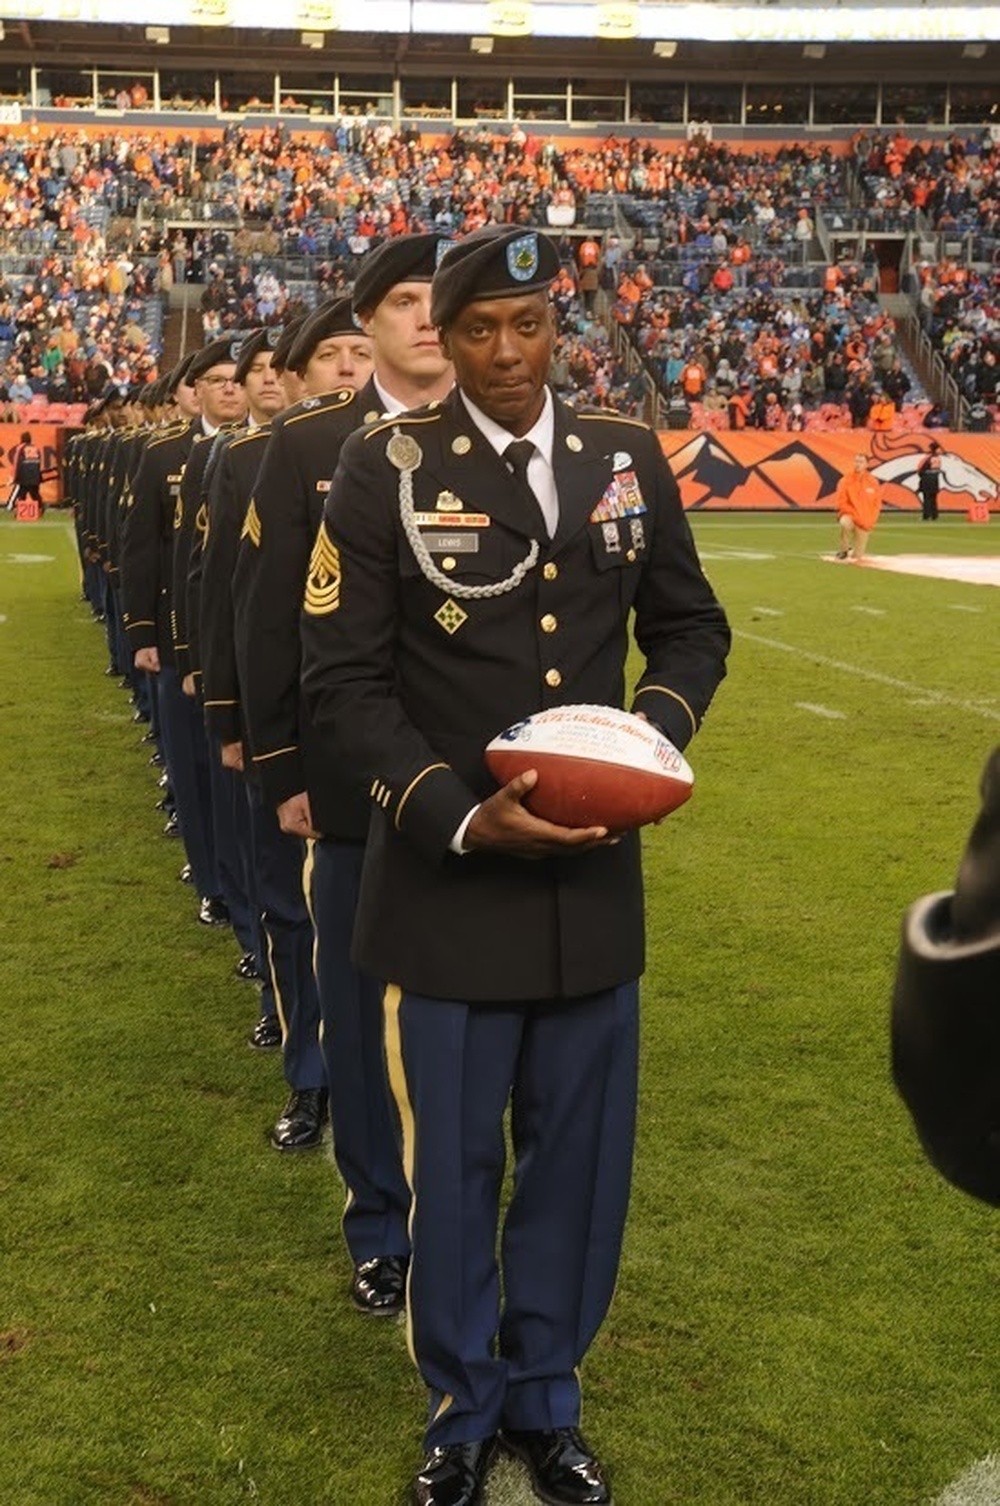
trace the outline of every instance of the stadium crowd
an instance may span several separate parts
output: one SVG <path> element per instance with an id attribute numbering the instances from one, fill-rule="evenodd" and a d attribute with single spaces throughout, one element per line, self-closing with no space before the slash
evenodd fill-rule
<path id="1" fill-rule="evenodd" d="M 366 255 L 382 241 L 418 230 L 461 236 L 492 220 L 536 226 L 562 214 L 577 226 L 558 241 L 564 270 L 555 294 L 564 320 L 557 369 L 560 388 L 639 411 L 641 381 L 604 323 L 625 328 L 647 376 L 665 395 L 688 403 L 692 425 L 779 428 L 920 422 L 930 406 L 901 357 L 894 324 L 877 306 L 879 267 L 873 249 L 824 262 L 816 218 L 839 216 L 853 191 L 854 211 L 869 228 L 951 226 L 995 238 L 999 152 L 990 139 L 916 142 L 902 133 L 858 132 L 848 158 L 815 144 L 743 151 L 698 137 L 663 149 L 637 138 L 565 148 L 515 127 L 505 135 L 483 126 L 431 140 L 411 128 L 344 120 L 305 142 L 284 122 L 256 131 L 235 123 L 210 139 L 152 133 L 59 131 L 0 136 L 0 244 L 38 249 L 0 282 L 0 395 L 13 419 L 90 400 L 110 385 L 136 386 L 155 379 L 160 351 L 160 305 L 174 284 L 199 285 L 202 338 L 293 318 L 324 295 L 348 292 Z M 917 266 L 911 280 L 924 330 L 969 403 L 995 407 L 1000 270 L 951 257 Z M 578 257 L 581 227 L 592 226 L 599 256 L 587 291 Z"/>

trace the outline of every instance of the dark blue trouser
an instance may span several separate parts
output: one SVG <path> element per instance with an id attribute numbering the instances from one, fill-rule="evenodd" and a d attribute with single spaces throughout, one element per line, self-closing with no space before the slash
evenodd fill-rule
<path id="1" fill-rule="evenodd" d="M 237 771 L 224 767 L 221 760 L 221 744 L 217 738 L 208 736 L 208 751 L 211 798 L 212 829 L 220 894 L 227 906 L 233 931 L 243 952 L 256 954 L 259 946 L 259 920 L 248 876 L 252 863 L 252 843 L 243 776 Z"/>
<path id="2" fill-rule="evenodd" d="M 197 892 L 203 897 L 220 897 L 214 845 L 208 748 L 201 710 L 194 699 L 183 694 L 175 666 L 162 666 L 157 678 L 161 742 L 188 860 L 191 866 Z"/>
<path id="3" fill-rule="evenodd" d="M 404 1161 L 413 1191 L 409 1308 L 412 1353 L 429 1390 L 428 1448 L 489 1437 L 501 1426 L 534 1430 L 577 1425 L 580 1414 L 579 1366 L 606 1313 L 613 1294 L 628 1203 L 635 1125 L 638 1046 L 638 984 L 633 983 L 579 999 L 487 1006 L 440 1000 L 385 989 L 385 1024 L 389 1075 L 403 1130 Z M 504 1115 L 509 1100 L 515 1165 L 513 1194 L 503 1225 L 498 1270 L 497 1237 L 505 1162 Z"/>
<path id="4" fill-rule="evenodd" d="M 282 1029 L 284 1074 L 290 1088 L 313 1089 L 326 1085 L 325 1070 L 319 1043 L 319 1009 L 313 964 L 314 936 L 303 890 L 304 842 L 282 831 L 274 810 L 264 802 L 261 791 L 253 784 L 246 785 L 251 824 L 255 881 L 265 943 L 263 972 L 269 976 Z"/>
<path id="5" fill-rule="evenodd" d="M 403 1171 L 385 1073 L 381 1003 L 382 985 L 358 971 L 350 956 L 364 845 L 324 839 L 312 845 L 309 897 L 317 938 L 316 963 L 322 1026 L 322 1045 L 329 1085 L 335 1157 L 349 1194 L 342 1223 L 350 1255 L 356 1263 L 378 1256 L 409 1254 L 409 1194 Z"/>

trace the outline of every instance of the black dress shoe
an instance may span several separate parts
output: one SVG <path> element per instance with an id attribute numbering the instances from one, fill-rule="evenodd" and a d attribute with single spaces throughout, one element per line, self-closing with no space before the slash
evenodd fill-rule
<path id="1" fill-rule="evenodd" d="M 229 925 L 230 915 L 227 907 L 222 899 L 214 897 L 203 897 L 199 908 L 198 919 L 201 924 L 215 927 Z"/>
<path id="2" fill-rule="evenodd" d="M 287 1151 L 312 1149 L 320 1145 L 327 1112 L 327 1088 L 292 1090 L 285 1108 L 275 1124 L 270 1136 L 270 1143 L 276 1150 Z"/>
<path id="3" fill-rule="evenodd" d="M 183 883 L 190 884 L 193 882 L 193 872 L 190 863 L 185 863 L 178 874 L 178 880 Z"/>
<path id="4" fill-rule="evenodd" d="M 140 740 L 140 745 L 147 744 L 155 744 L 157 740 L 156 735 L 151 728 L 145 732 Z M 140 722 L 145 722 L 147 719 L 143 717 L 141 713 L 137 713 L 133 717 L 133 721 Z"/>
<path id="5" fill-rule="evenodd" d="M 495 1452 L 495 1438 L 469 1443 L 444 1445 L 431 1451 L 414 1483 L 412 1499 L 415 1506 L 476 1506 L 481 1498 L 483 1485 Z"/>
<path id="6" fill-rule="evenodd" d="M 394 1316 L 405 1309 L 408 1258 L 401 1256 L 385 1256 L 373 1258 L 359 1263 L 355 1267 L 351 1290 L 351 1298 L 354 1305 L 366 1314 L 378 1316 Z"/>
<path id="7" fill-rule="evenodd" d="M 162 835 L 169 838 L 179 838 L 182 834 L 179 819 L 176 810 L 170 814 L 164 827 Z"/>
<path id="8" fill-rule="evenodd" d="M 549 1430 L 522 1430 L 504 1429 L 500 1435 L 504 1448 L 527 1465 L 536 1497 L 552 1506 L 610 1506 L 612 1498 L 599 1461 L 589 1448 L 578 1429 L 573 1426 Z"/>
<path id="9" fill-rule="evenodd" d="M 164 763 L 164 756 L 157 750 L 150 756 L 148 762 L 151 767 L 163 767 Z"/>
<path id="10" fill-rule="evenodd" d="M 157 787 L 165 790 L 169 790 L 169 773 L 165 770 L 159 777 L 157 781 Z"/>
<path id="11" fill-rule="evenodd" d="M 120 671 L 114 663 L 108 665 L 104 672 L 105 677 L 117 677 L 120 675 Z"/>
<path id="12" fill-rule="evenodd" d="M 254 1049 L 262 1051 L 269 1051 L 279 1048 L 282 1044 L 282 1032 L 280 1022 L 276 1015 L 262 1015 L 255 1026 L 247 1043 Z"/>
<path id="13" fill-rule="evenodd" d="M 255 956 L 251 951 L 241 957 L 239 961 L 235 964 L 234 971 L 237 977 L 246 981 L 263 981 L 262 976 L 258 969 Z"/>
<path id="14" fill-rule="evenodd" d="M 147 715 L 142 711 L 137 709 L 133 712 L 131 720 L 135 724 L 144 724 L 148 723 L 149 719 Z M 153 736 L 147 733 L 141 741 L 150 741 L 154 740 Z"/>

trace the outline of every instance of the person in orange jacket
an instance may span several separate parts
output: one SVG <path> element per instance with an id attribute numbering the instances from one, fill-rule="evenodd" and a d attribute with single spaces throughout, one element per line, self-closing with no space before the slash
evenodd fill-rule
<path id="1" fill-rule="evenodd" d="M 836 501 L 840 534 L 840 546 L 836 558 L 843 559 L 852 558 L 854 562 L 861 563 L 864 559 L 870 535 L 878 519 L 882 505 L 882 487 L 876 476 L 867 469 L 867 456 L 860 451 L 855 455 L 853 471 L 842 477 L 836 492 Z"/>

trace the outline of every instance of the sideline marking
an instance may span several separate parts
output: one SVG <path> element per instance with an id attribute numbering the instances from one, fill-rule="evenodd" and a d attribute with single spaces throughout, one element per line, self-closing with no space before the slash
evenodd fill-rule
<path id="1" fill-rule="evenodd" d="M 947 603 L 949 609 L 957 611 L 976 614 L 980 614 L 984 611 L 984 607 L 957 603 Z"/>
<path id="2" fill-rule="evenodd" d="M 886 614 L 886 610 L 865 605 L 859 605 L 855 604 L 851 609 L 856 612 L 872 616 L 880 617 Z"/>
<path id="3" fill-rule="evenodd" d="M 946 1487 L 942 1494 L 935 1499 L 933 1506 L 995 1506 L 1000 1499 L 1000 1456 L 988 1454 Z"/>
<path id="4" fill-rule="evenodd" d="M 733 631 L 736 637 L 803 658 L 815 664 L 865 679 L 904 692 L 908 695 L 927 698 L 929 704 L 952 706 L 991 721 L 1000 722 L 1000 713 L 981 703 L 950 696 L 946 693 L 932 690 L 888 675 L 760 635 L 737 629 Z"/>
<path id="5" fill-rule="evenodd" d="M 827 719 L 840 720 L 846 719 L 846 714 L 820 704 L 804 702 L 794 702 L 795 707 Z"/>
<path id="6" fill-rule="evenodd" d="M 775 560 L 776 556 L 772 553 L 745 549 L 734 546 L 730 547 L 716 545 L 710 550 L 699 550 L 699 558 L 703 560 L 716 561 L 742 560 L 756 562 L 767 562 Z"/>
<path id="7" fill-rule="evenodd" d="M 779 618 L 784 615 L 784 611 L 763 606 L 755 606 L 750 610 L 763 616 L 775 618 Z"/>
<path id="8" fill-rule="evenodd" d="M 55 557 L 43 554 L 11 553 L 0 558 L 0 564 L 32 564 L 53 562 Z"/>

